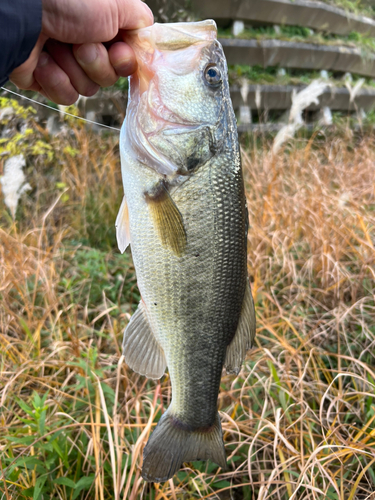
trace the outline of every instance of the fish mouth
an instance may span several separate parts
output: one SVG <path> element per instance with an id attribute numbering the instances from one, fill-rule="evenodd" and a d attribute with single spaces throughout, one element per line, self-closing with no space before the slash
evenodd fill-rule
<path id="1" fill-rule="evenodd" d="M 201 22 L 185 23 L 161 24 L 156 23 L 152 26 L 127 32 L 124 40 L 131 46 L 135 53 L 138 66 L 137 70 L 130 78 L 129 100 L 124 131 L 133 147 L 133 151 L 139 162 L 165 176 L 177 175 L 180 167 L 154 144 L 154 136 L 160 134 L 169 136 L 188 133 L 206 126 L 208 124 L 189 120 L 180 116 L 173 111 L 163 102 L 158 87 L 158 78 L 155 59 L 159 57 L 162 64 L 163 52 L 178 56 L 179 51 L 184 49 L 201 51 L 202 46 L 212 43 L 217 37 L 217 29 L 214 21 L 210 20 Z M 186 71 L 192 71 L 185 63 Z"/>
<path id="2" fill-rule="evenodd" d="M 131 46 L 135 53 L 138 66 L 137 71 L 130 78 L 130 96 L 134 104 L 139 104 L 144 93 L 147 92 L 147 106 L 155 121 L 160 123 L 158 129 L 171 126 L 183 128 L 188 127 L 196 127 L 198 123 L 189 121 L 169 109 L 163 102 L 157 87 L 157 78 L 155 67 L 155 58 L 162 53 L 176 54 L 190 48 L 195 51 L 194 46 L 198 52 L 203 45 L 211 44 L 217 37 L 217 25 L 212 19 L 199 22 L 181 23 L 156 23 L 151 26 L 135 30 L 128 31 L 125 36 L 125 41 Z M 159 63 L 164 64 L 162 55 Z M 188 66 L 184 58 L 184 66 Z"/>
<path id="3" fill-rule="evenodd" d="M 124 41 L 129 44 L 134 51 L 138 66 L 135 76 L 137 77 L 139 85 L 139 91 L 141 95 L 148 90 L 149 85 L 154 76 L 154 72 L 151 68 L 153 59 L 156 52 L 168 51 L 173 53 L 185 49 L 194 45 L 201 45 L 210 43 L 217 39 L 217 27 L 215 21 L 211 20 L 206 20 L 201 22 L 179 23 L 168 23 L 162 24 L 156 23 L 151 26 L 135 30 L 128 31 L 124 36 Z"/>
<path id="4" fill-rule="evenodd" d="M 198 22 L 170 23 L 155 23 L 151 26 L 134 30 L 128 31 L 126 35 L 127 40 L 133 48 L 137 49 L 136 45 L 140 46 L 142 51 L 152 51 L 156 49 L 163 50 L 180 50 L 188 47 L 192 44 L 212 41 L 217 38 L 217 27 L 214 20 L 210 19 Z"/>
<path id="5" fill-rule="evenodd" d="M 127 111 L 126 120 L 126 133 L 130 139 L 129 142 L 133 144 L 133 147 L 138 159 L 144 166 L 149 167 L 164 176 L 175 176 L 179 170 L 180 167 L 173 161 L 155 147 L 152 143 L 154 137 L 160 134 L 164 136 L 169 136 L 189 133 L 203 126 L 201 123 L 189 121 L 179 116 L 167 107 L 163 102 L 157 87 L 157 83 L 152 77 L 147 84 L 148 88 L 141 94 L 140 89 L 140 85 L 130 85 L 131 101 Z"/>
<path id="6" fill-rule="evenodd" d="M 132 101 L 128 108 L 124 125 L 123 130 L 128 138 L 128 143 L 133 144 L 133 151 L 136 155 L 137 159 L 140 163 L 166 177 L 172 176 L 173 178 L 178 172 L 180 167 L 171 159 L 160 151 L 156 146 L 152 144 L 154 137 L 160 134 L 164 136 L 169 136 L 188 133 L 201 127 L 201 123 L 190 122 L 182 119 L 163 104 L 155 85 L 151 85 L 150 90 L 154 89 L 152 93 L 143 94 L 142 98 L 145 107 L 140 114 L 139 111 L 141 97 L 138 92 L 137 98 L 132 97 Z"/>

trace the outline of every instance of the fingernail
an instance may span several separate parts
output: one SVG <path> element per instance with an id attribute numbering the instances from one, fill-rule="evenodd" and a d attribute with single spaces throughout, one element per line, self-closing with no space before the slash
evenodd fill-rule
<path id="1" fill-rule="evenodd" d="M 99 85 L 95 84 L 92 85 L 87 87 L 85 91 L 82 95 L 89 97 L 90 97 L 94 95 L 99 91 L 100 87 Z"/>
<path id="2" fill-rule="evenodd" d="M 137 63 L 134 57 L 128 57 L 130 58 L 126 58 L 119 60 L 117 60 L 113 65 L 114 68 L 116 72 L 119 76 L 128 76 L 134 72 L 137 68 Z"/>
<path id="3" fill-rule="evenodd" d="M 79 47 L 76 52 L 77 58 L 84 64 L 89 64 L 93 63 L 96 59 L 98 54 L 96 45 L 91 43 L 92 44 L 84 44 Z"/>
<path id="4" fill-rule="evenodd" d="M 50 59 L 49 55 L 45 52 L 41 52 L 41 53 L 38 60 L 37 67 L 41 67 L 47 65 Z"/>

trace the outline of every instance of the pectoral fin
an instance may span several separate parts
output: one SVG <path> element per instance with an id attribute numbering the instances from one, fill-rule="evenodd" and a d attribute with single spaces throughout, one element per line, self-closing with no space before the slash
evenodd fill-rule
<path id="1" fill-rule="evenodd" d="M 234 373 L 238 374 L 246 355 L 247 350 L 251 348 L 255 338 L 256 328 L 255 309 L 249 282 L 247 281 L 240 318 L 236 333 L 230 344 L 227 348 L 226 357 L 224 365 L 227 373 Z"/>
<path id="2" fill-rule="evenodd" d="M 152 216 L 156 229 L 163 245 L 169 248 L 178 256 L 182 255 L 186 246 L 186 234 L 183 223 L 182 217 L 178 209 L 166 187 L 164 182 L 160 182 L 151 190 L 145 193 L 145 198 Z"/>
<path id="3" fill-rule="evenodd" d="M 153 379 L 157 379 L 161 378 L 165 371 L 166 365 L 166 361 L 163 349 L 159 344 L 155 337 L 148 319 L 146 309 L 143 301 L 141 301 L 136 312 L 132 316 L 129 323 L 125 329 L 123 343 L 123 352 L 126 363 L 136 372 L 149 378 Z"/>
<path id="4" fill-rule="evenodd" d="M 124 196 L 119 212 L 117 216 L 115 224 L 116 228 L 116 234 L 118 246 L 121 253 L 124 253 L 127 247 L 130 243 L 129 217 L 127 202 L 125 196 Z"/>

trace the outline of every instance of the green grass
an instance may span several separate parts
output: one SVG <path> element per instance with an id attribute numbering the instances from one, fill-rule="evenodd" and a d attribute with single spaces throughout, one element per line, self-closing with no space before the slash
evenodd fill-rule
<path id="1" fill-rule="evenodd" d="M 29 139 L 20 139 L 16 147 L 25 152 L 27 163 L 25 174 L 33 189 L 21 198 L 15 222 L 0 198 L 0 490 L 3 499 L 168 499 L 219 498 L 277 500 L 325 498 L 343 500 L 365 497 L 375 490 L 375 388 L 374 185 L 374 138 L 356 136 L 346 127 L 291 140 L 276 158 L 270 153 L 272 139 L 261 136 L 243 137 L 243 164 L 250 220 L 248 268 L 257 311 L 257 340 L 238 377 L 223 375 L 218 401 L 228 459 L 227 472 L 209 462 L 187 463 L 172 480 L 161 484 L 145 484 L 140 475 L 144 443 L 172 397 L 168 374 L 156 383 L 134 373 L 122 362 L 121 347 L 123 331 L 140 298 L 130 254 L 118 254 L 113 224 L 123 196 L 117 137 L 94 135 L 70 118 L 67 133 L 52 138 L 29 117 L 34 139 L 46 145 L 35 152 Z M 19 122 L 14 118 L 5 125 L 16 135 Z M 6 155 L 0 158 L 1 173 Z"/>
<path id="2" fill-rule="evenodd" d="M 370 2 L 366 2 L 366 0 L 321 0 L 326 3 L 344 9 L 345 11 L 359 15 L 369 16 L 370 17 L 374 17 L 375 13 L 374 7 Z"/>

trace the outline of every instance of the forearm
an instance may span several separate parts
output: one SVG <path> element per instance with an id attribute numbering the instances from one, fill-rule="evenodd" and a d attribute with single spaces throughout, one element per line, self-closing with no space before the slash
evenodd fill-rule
<path id="1" fill-rule="evenodd" d="M 8 78 L 11 72 L 27 60 L 36 43 L 42 27 L 42 0 L 0 0 L 0 85 L 3 85 Z"/>

